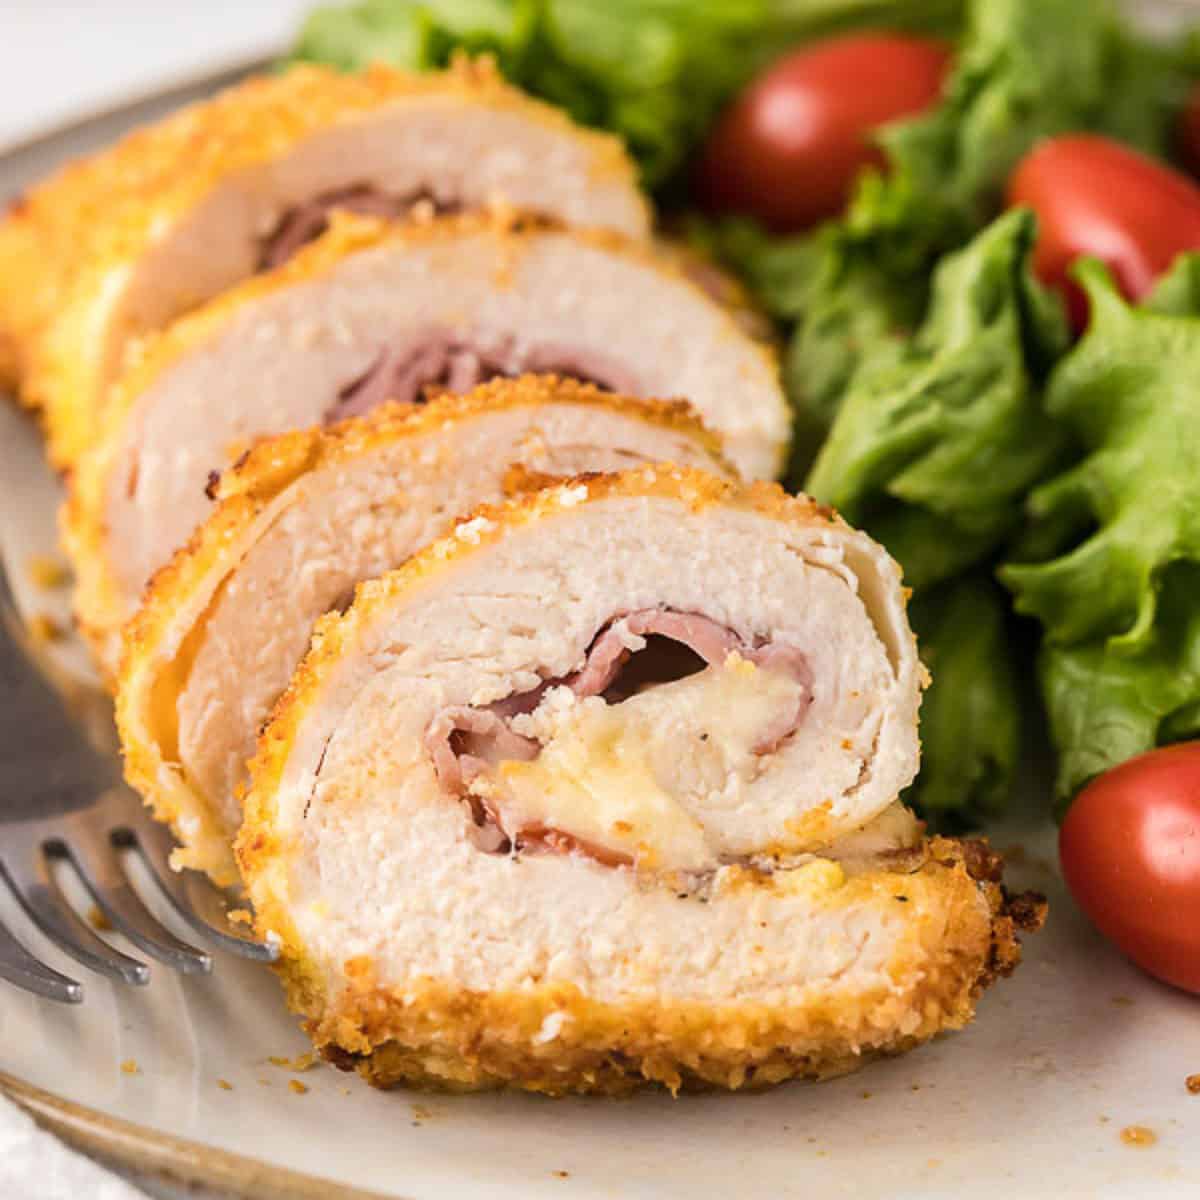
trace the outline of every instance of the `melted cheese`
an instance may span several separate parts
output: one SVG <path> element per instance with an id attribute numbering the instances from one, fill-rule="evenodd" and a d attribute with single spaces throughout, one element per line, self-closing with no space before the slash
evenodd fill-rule
<path id="1" fill-rule="evenodd" d="M 543 742 L 542 752 L 531 762 L 505 760 L 471 786 L 498 810 L 506 830 L 553 829 L 652 869 L 699 870 L 717 866 L 722 847 L 697 817 L 698 799 L 713 792 L 725 793 L 756 776 L 763 758 L 754 749 L 782 712 L 796 708 L 803 698 L 803 685 L 789 675 L 759 668 L 734 653 L 725 663 L 672 683 L 659 685 L 612 706 L 597 696 L 578 701 L 566 687 L 552 690 L 534 714 L 514 720 L 514 728 Z"/>

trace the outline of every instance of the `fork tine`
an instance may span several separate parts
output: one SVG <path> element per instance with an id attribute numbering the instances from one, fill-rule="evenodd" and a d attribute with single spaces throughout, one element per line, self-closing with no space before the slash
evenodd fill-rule
<path id="1" fill-rule="evenodd" d="M 82 854 L 76 842 L 53 842 L 47 845 L 47 851 L 68 858 L 94 901 L 113 926 L 146 954 L 184 973 L 209 973 L 213 963 L 209 954 L 179 939 L 162 926 L 146 908 L 125 878 L 116 850 L 106 834 L 95 833 L 85 837 L 87 852 Z"/>
<path id="2" fill-rule="evenodd" d="M 212 920 L 198 912 L 188 891 L 186 873 L 174 870 L 168 861 L 175 844 L 166 828 L 142 814 L 136 821 L 127 821 L 117 835 L 119 842 L 137 850 L 163 895 L 175 911 L 191 928 L 220 948 L 255 961 L 272 962 L 278 957 L 277 947 L 254 939 L 239 931 L 229 919 L 218 899 L 216 889 L 204 884 L 214 901 Z"/>
<path id="3" fill-rule="evenodd" d="M 17 986 L 36 994 L 59 1002 L 77 1004 L 83 1000 L 83 988 L 79 983 L 41 963 L 21 945 L 4 924 L 0 922 L 0 977 Z"/>
<path id="4" fill-rule="evenodd" d="M 45 936 L 85 967 L 119 981 L 136 985 L 146 985 L 150 980 L 149 968 L 144 963 L 124 954 L 100 938 L 89 925 L 78 916 L 57 887 L 50 884 L 44 861 L 40 855 L 38 863 L 15 871 L 6 862 L 0 862 L 0 873 L 27 914 Z"/>

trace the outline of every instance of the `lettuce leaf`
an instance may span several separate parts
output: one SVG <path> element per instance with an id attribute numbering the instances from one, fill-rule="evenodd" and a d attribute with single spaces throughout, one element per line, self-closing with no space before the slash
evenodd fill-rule
<path id="1" fill-rule="evenodd" d="M 315 61 L 352 71 L 377 61 L 420 71 L 446 65 L 455 49 L 495 54 L 502 73 L 531 92 L 566 108 L 576 119 L 622 135 L 640 165 L 647 186 L 657 187 L 676 176 L 724 103 L 765 62 L 807 38 L 854 26 L 930 29 L 950 33 L 957 28 L 963 0 L 708 0 L 700 5 L 689 0 L 417 0 L 362 0 L 354 5 L 318 8 L 306 21 L 288 61 Z"/>
<path id="2" fill-rule="evenodd" d="M 1007 807 L 1022 742 L 1022 713 L 1018 665 L 1014 656 L 1005 595 L 984 573 L 976 573 L 948 583 L 911 602 L 910 615 L 923 658 L 934 679 L 926 694 L 921 710 L 922 770 L 904 798 L 936 825 L 966 827 Z"/>
<path id="3" fill-rule="evenodd" d="M 1068 343 L 1061 307 L 1030 275 L 1029 263 L 1035 232 L 1033 215 L 1015 210 L 999 218 L 964 249 L 946 258 L 936 272 L 928 314 L 912 339 L 876 351 L 854 376 L 832 428 L 804 488 L 882 541 L 904 567 L 906 582 L 918 592 L 971 568 L 991 555 L 1019 524 L 1023 497 L 1062 454 L 1063 439 L 1042 409 L 1041 386 L 1051 364 Z"/>
<path id="4" fill-rule="evenodd" d="M 1000 572 L 1020 612 L 1035 616 L 1045 629 L 1041 673 L 1053 740 L 1060 756 L 1059 794 L 1067 798 L 1092 776 L 1139 752 L 1200 730 L 1200 473 L 1200 410 L 1195 383 L 1200 370 L 1200 255 L 1183 256 L 1146 304 L 1135 308 L 1123 301 L 1105 268 L 1095 261 L 1080 263 L 1075 273 L 1088 294 L 1092 315 L 1088 333 L 1054 373 L 1046 398 L 1048 412 L 1072 431 L 1083 451 L 1081 460 L 1032 492 L 1026 505 L 1032 529 L 1022 546 L 1035 546 L 1042 561 L 1011 562 Z"/>
<path id="5" fill-rule="evenodd" d="M 704 250 L 732 266 L 769 314 L 793 327 L 784 358 L 784 382 L 793 407 L 794 424 L 789 479 L 797 483 L 808 469 L 828 432 L 852 373 L 868 355 L 898 345 L 919 321 L 927 300 L 926 264 L 914 275 L 899 272 L 850 246 L 843 226 L 829 224 L 813 235 L 774 238 L 746 219 L 730 219 L 716 226 L 696 221 L 689 226 L 690 237 Z"/>
<path id="6" fill-rule="evenodd" d="M 1047 643 L 1040 654 L 1039 673 L 1058 761 L 1056 788 L 1060 813 L 1087 781 L 1129 758 L 1166 743 L 1200 736 L 1200 605 L 1200 569 L 1191 562 L 1173 564 L 1164 571 L 1159 585 L 1158 614 L 1152 636 L 1132 650 L 1099 639 L 1069 646 Z"/>

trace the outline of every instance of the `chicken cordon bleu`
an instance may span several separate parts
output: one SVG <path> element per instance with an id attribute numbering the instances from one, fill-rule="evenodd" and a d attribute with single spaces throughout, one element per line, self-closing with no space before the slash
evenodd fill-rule
<path id="1" fill-rule="evenodd" d="M 918 769 L 917 715 L 923 675 L 907 620 L 898 567 L 879 546 L 809 500 L 687 469 L 655 466 L 606 477 L 583 477 L 475 514 L 396 571 L 361 585 L 346 612 L 327 615 L 258 743 L 237 851 L 262 936 L 279 941 L 288 996 L 325 1056 L 383 1086 L 405 1080 L 467 1088 L 506 1084 L 547 1092 L 622 1092 L 643 1082 L 738 1087 L 844 1072 L 872 1053 L 899 1051 L 968 1021 L 982 987 L 1017 962 L 1016 927 L 1037 924 L 1036 908 L 1005 897 L 994 858 L 981 844 L 929 839 L 896 798 Z"/>
<path id="2" fill-rule="evenodd" d="M 161 818 L 171 823 L 181 844 L 178 863 L 205 870 L 223 885 L 235 879 L 231 844 L 243 817 L 238 799 L 259 730 L 308 647 L 313 625 L 322 614 L 348 602 L 356 583 L 394 568 L 476 506 L 551 480 L 587 472 L 622 470 L 640 462 L 667 461 L 728 473 L 711 436 L 682 405 L 639 401 L 604 393 L 592 386 L 543 376 L 484 384 L 465 397 L 441 397 L 422 407 L 388 405 L 367 416 L 263 442 L 219 482 L 216 507 L 186 548 L 156 578 L 127 638 L 128 649 L 116 694 L 128 779 Z"/>
<path id="3" fill-rule="evenodd" d="M 789 436 L 789 414 L 773 350 L 745 330 L 736 309 L 715 300 L 676 259 L 610 234 L 573 231 L 532 221 L 456 215 L 400 226 L 353 216 L 335 219 L 332 230 L 280 268 L 234 289 L 146 342 L 140 360 L 116 383 L 99 443 L 74 472 L 65 521 L 66 542 L 76 566 L 79 623 L 111 672 L 119 628 L 131 614 L 147 582 L 209 512 L 205 483 L 261 437 L 360 414 L 386 400 L 415 404 L 434 390 L 464 391 L 482 379 L 551 371 L 632 395 L 684 397 L 723 439 L 728 458 L 744 473 L 768 475 L 780 469 Z"/>
<path id="4" fill-rule="evenodd" d="M 17 377 L 26 403 L 43 409 L 54 462 L 68 468 L 90 444 L 108 381 L 117 374 L 132 337 L 157 328 L 254 273 L 277 266 L 323 230 L 334 208 L 392 218 L 413 210 L 443 212 L 507 206 L 640 239 L 649 233 L 650 213 L 636 183 L 635 170 L 616 137 L 578 128 L 563 113 L 506 85 L 486 63 L 462 63 L 446 72 L 414 76 L 381 67 L 354 76 L 311 66 L 246 81 L 127 137 L 110 150 L 69 166 L 13 204 L 0 228 L 0 358 Z"/>

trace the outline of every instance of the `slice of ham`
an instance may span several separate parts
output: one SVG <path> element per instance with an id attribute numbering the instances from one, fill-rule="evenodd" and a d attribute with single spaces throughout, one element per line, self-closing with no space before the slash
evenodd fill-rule
<path id="1" fill-rule="evenodd" d="M 812 697 L 811 673 L 805 656 L 795 645 L 773 642 L 751 643 L 721 623 L 703 615 L 655 608 L 640 610 L 612 619 L 593 640 L 581 669 L 567 676 L 546 681 L 530 691 L 510 696 L 485 707 L 453 706 L 441 711 L 426 729 L 425 743 L 441 786 L 453 796 L 467 797 L 472 780 L 504 760 L 533 761 L 542 749 L 536 739 L 517 734 L 508 724 L 514 716 L 534 712 L 550 687 L 567 686 L 580 699 L 601 695 L 613 688 L 629 659 L 645 645 L 644 638 L 657 635 L 686 647 L 711 667 L 723 664 L 734 652 L 762 669 L 789 674 L 803 685 L 797 707 L 779 713 L 755 740 L 753 752 L 762 755 L 774 752 L 799 726 Z M 476 825 L 488 830 L 480 844 L 485 848 L 507 852 L 514 841 L 546 851 L 581 851 L 613 866 L 619 861 L 608 852 L 599 853 L 566 831 L 540 828 L 503 833 L 496 814 L 474 796 L 469 797 Z"/>
<path id="2" fill-rule="evenodd" d="M 410 404 L 421 403 L 428 388 L 460 394 L 497 377 L 511 378 L 527 373 L 552 374 L 594 384 L 604 390 L 639 394 L 638 381 L 619 364 L 591 352 L 564 345 L 519 345 L 514 337 L 464 336 L 433 328 L 419 338 L 411 339 L 402 346 L 383 349 L 367 372 L 344 387 L 324 418 L 328 422 L 364 415 L 386 401 Z"/>
<path id="3" fill-rule="evenodd" d="M 367 184 L 360 184 L 321 194 L 285 213 L 272 232 L 263 239 L 259 261 L 259 271 L 271 270 L 287 262 L 300 249 L 317 238 L 327 229 L 331 212 L 341 210 L 364 216 L 372 216 L 391 220 L 423 209 L 431 215 L 450 214 L 460 210 L 461 205 L 453 201 L 439 198 L 424 190 L 400 196 L 387 193 Z"/>
<path id="4" fill-rule="evenodd" d="M 737 653 L 760 668 L 791 674 L 804 684 L 803 696 L 796 710 L 782 713 L 760 737 L 754 747 L 756 754 L 770 753 L 796 729 L 811 698 L 811 680 L 805 656 L 797 647 L 769 641 L 760 645 L 750 645 L 730 629 L 705 616 L 658 609 L 649 609 L 632 613 L 611 623 L 592 644 L 583 668 L 566 681 L 579 698 L 605 693 L 614 684 L 622 668 L 634 652 L 628 645 L 628 635 L 639 638 L 656 635 L 670 639 L 690 649 L 710 666 L 724 663 L 730 654 Z"/>
<path id="5" fill-rule="evenodd" d="M 509 727 L 506 717 L 493 709 L 456 706 L 445 710 L 430 724 L 424 741 L 431 754 L 440 781 L 447 790 L 461 794 L 478 774 L 504 760 L 530 761 L 537 756 L 540 748 L 536 740 L 517 734 Z"/>

